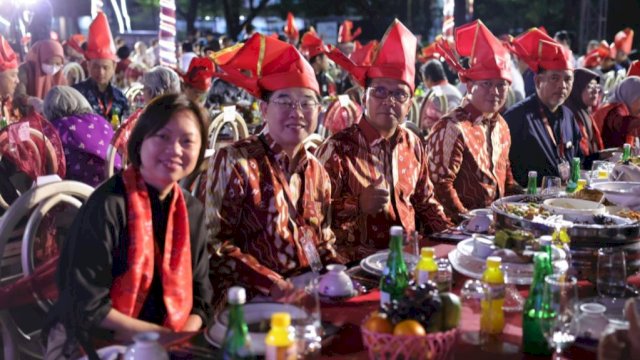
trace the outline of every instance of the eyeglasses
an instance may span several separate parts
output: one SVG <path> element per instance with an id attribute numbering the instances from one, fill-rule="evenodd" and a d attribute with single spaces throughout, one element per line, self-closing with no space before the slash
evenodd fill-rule
<path id="1" fill-rule="evenodd" d="M 290 99 L 274 99 L 269 102 L 274 104 L 283 110 L 295 110 L 299 105 L 303 112 L 311 111 L 317 108 L 319 104 L 316 100 L 308 100 L 294 101 Z"/>
<path id="2" fill-rule="evenodd" d="M 600 92 L 602 89 L 601 85 L 599 84 L 590 84 L 585 88 L 590 92 Z"/>
<path id="3" fill-rule="evenodd" d="M 498 92 L 503 92 L 507 90 L 510 84 L 506 81 L 497 81 L 485 80 L 483 81 L 477 81 L 474 83 L 485 90 L 491 90 L 494 88 L 498 90 Z"/>
<path id="4" fill-rule="evenodd" d="M 410 95 L 406 92 L 402 90 L 388 90 L 387 88 L 380 86 L 376 87 L 370 87 L 369 89 L 371 90 L 370 94 L 377 99 L 384 100 L 390 97 L 395 101 L 399 103 L 404 103 L 409 99 Z"/>

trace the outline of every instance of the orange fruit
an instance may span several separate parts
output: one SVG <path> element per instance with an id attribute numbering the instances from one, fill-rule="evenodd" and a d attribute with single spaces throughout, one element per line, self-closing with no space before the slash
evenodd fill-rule
<path id="1" fill-rule="evenodd" d="M 389 333 L 389 334 L 393 332 L 393 327 L 390 321 L 386 317 L 377 312 L 373 312 L 362 326 L 369 331 L 379 333 Z"/>
<path id="2" fill-rule="evenodd" d="M 426 332 L 424 328 L 419 322 L 414 320 L 408 319 L 409 320 L 404 320 L 400 322 L 394 327 L 393 331 L 393 335 L 400 336 L 406 335 L 417 336 L 426 336 Z"/>

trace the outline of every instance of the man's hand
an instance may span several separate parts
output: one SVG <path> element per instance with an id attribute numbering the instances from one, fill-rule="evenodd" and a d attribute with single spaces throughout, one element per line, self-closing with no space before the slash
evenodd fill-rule
<path id="1" fill-rule="evenodd" d="M 363 190 L 359 197 L 359 204 L 361 212 L 367 215 L 372 215 L 377 213 L 383 210 L 385 205 L 389 202 L 389 191 L 385 189 L 380 189 L 376 187 L 381 184 L 383 179 L 381 175 L 375 182 L 371 184 Z"/>

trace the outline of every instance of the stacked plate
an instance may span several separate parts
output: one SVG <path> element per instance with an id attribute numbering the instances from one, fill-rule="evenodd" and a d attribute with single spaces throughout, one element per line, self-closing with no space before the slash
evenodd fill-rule
<path id="1" fill-rule="evenodd" d="M 360 265 L 363 270 L 374 275 L 381 276 L 384 270 L 389 253 L 388 249 L 369 256 L 360 261 Z M 407 264 L 408 269 L 413 269 L 417 263 L 419 259 L 417 256 L 407 253 L 403 253 L 404 259 Z"/>

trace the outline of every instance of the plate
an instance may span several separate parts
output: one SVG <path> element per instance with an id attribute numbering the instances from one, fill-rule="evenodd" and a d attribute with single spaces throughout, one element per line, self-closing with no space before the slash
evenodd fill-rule
<path id="1" fill-rule="evenodd" d="M 362 269 L 374 275 L 381 276 L 384 270 L 388 256 L 390 250 L 386 250 L 373 254 L 361 260 L 360 264 Z M 417 263 L 419 259 L 417 256 L 403 252 L 404 259 L 407 264 L 407 268 L 410 269 L 414 268 Z"/>
<path id="2" fill-rule="evenodd" d="M 290 305 L 278 303 L 249 303 L 244 305 L 244 312 L 245 320 L 251 328 L 252 324 L 257 324 L 266 321 L 270 321 L 271 315 L 276 312 L 287 312 L 291 315 L 292 319 L 297 319 L 306 317 L 305 311 L 298 307 Z M 215 323 L 208 328 L 204 334 L 207 341 L 216 347 L 221 348 L 223 343 L 228 323 L 228 309 L 221 312 L 215 319 Z M 251 338 L 253 351 L 257 355 L 263 356 L 265 353 L 265 339 L 268 329 L 263 332 L 251 332 L 250 328 L 249 334 Z"/>
<path id="3" fill-rule="evenodd" d="M 97 354 L 101 360 L 114 360 L 118 359 L 120 355 L 124 355 L 128 347 L 121 345 L 113 345 L 105 347 L 96 350 Z M 88 356 L 84 356 L 78 360 L 88 360 Z"/>

